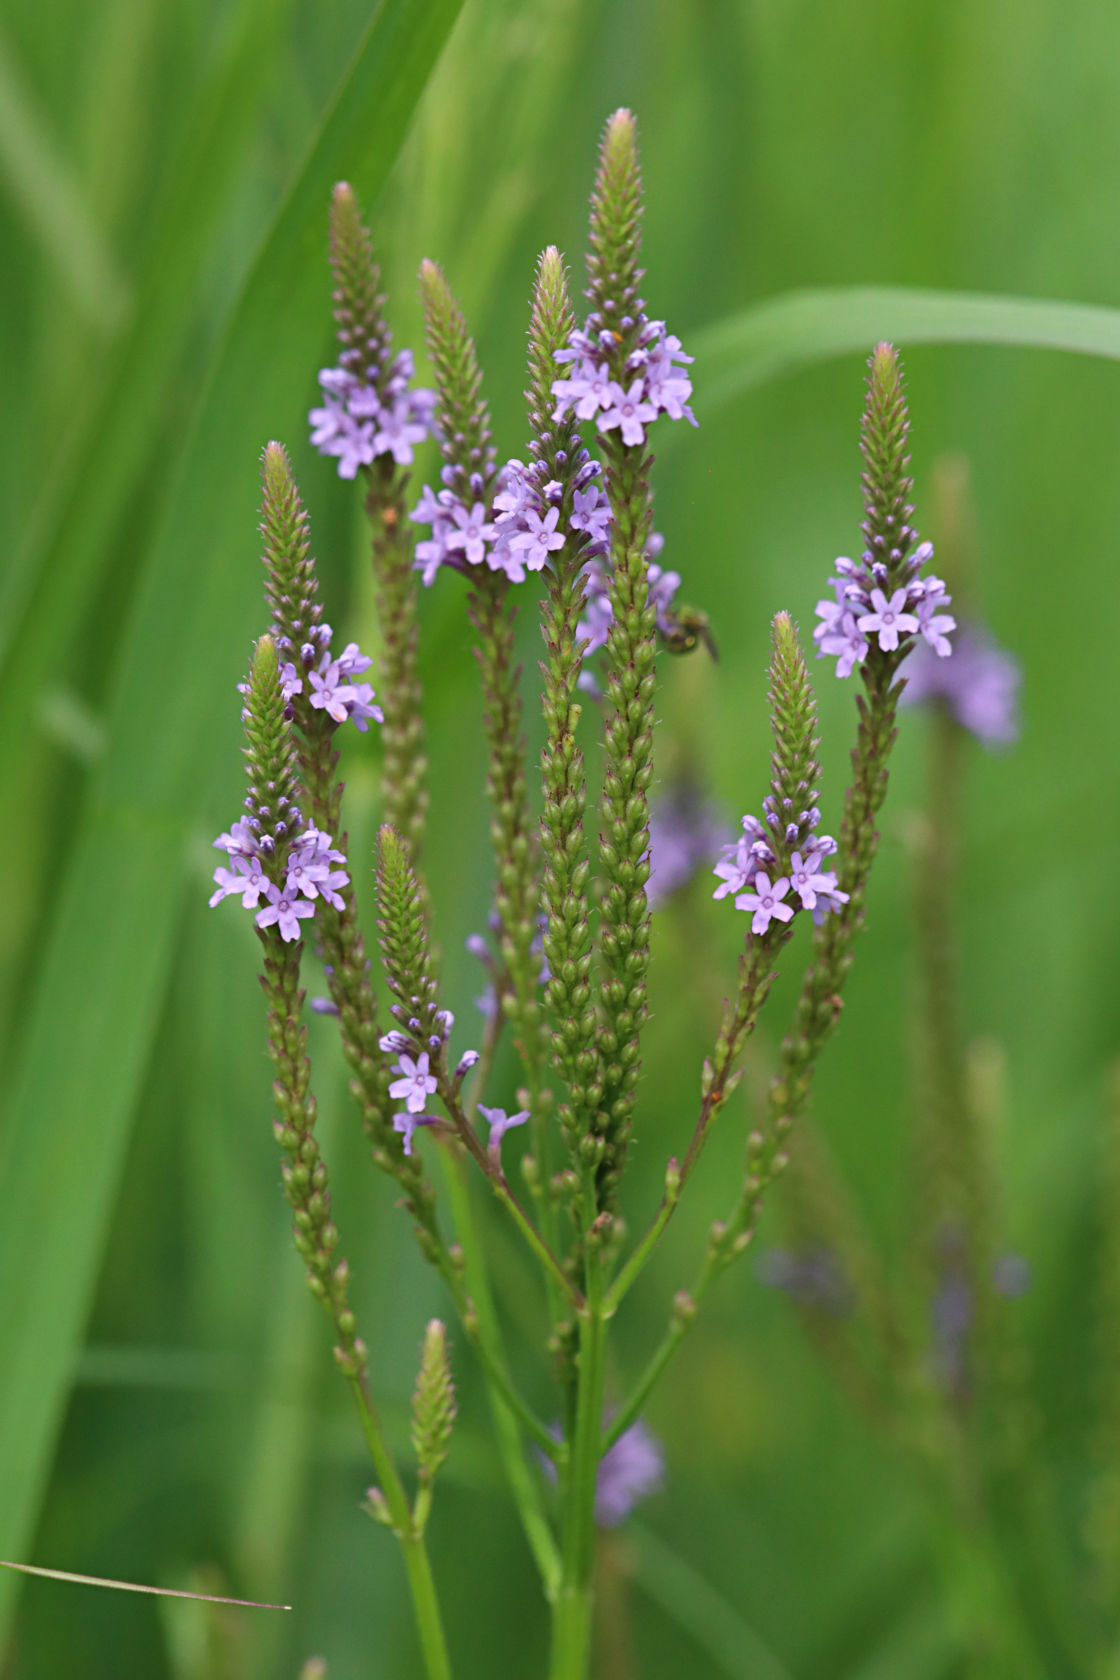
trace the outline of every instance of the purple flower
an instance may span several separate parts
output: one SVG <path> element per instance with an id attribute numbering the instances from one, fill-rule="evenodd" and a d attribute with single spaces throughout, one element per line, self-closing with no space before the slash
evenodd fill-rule
<path id="1" fill-rule="evenodd" d="M 704 800 L 694 784 L 682 780 L 661 795 L 650 809 L 647 894 L 652 909 L 686 885 L 720 850 L 720 841 L 725 830 L 715 806 Z"/>
<path id="2" fill-rule="evenodd" d="M 553 416 L 554 421 L 562 420 L 570 407 L 578 419 L 587 420 L 593 419 L 599 410 L 608 406 L 611 400 L 609 374 L 589 358 L 584 358 L 574 377 L 553 381 L 552 390 L 558 401 Z"/>
<path id="3" fill-rule="evenodd" d="M 321 448 L 322 453 L 338 456 L 338 476 L 350 480 L 355 479 L 359 466 L 370 464 L 374 458 L 374 425 L 369 421 L 359 424 L 347 417 L 343 427 L 330 446 Z"/>
<path id="4" fill-rule="evenodd" d="M 429 1071 L 429 1055 L 425 1050 L 415 1060 L 405 1052 L 400 1055 L 397 1070 L 403 1076 L 389 1085 L 389 1095 L 396 1100 L 403 1100 L 410 1114 L 418 1114 L 423 1111 L 428 1096 L 438 1089 L 438 1080 Z"/>
<path id="5" fill-rule="evenodd" d="M 385 1053 L 396 1055 L 409 1050 L 412 1042 L 407 1035 L 397 1029 L 391 1029 L 380 1037 L 379 1046 Z"/>
<path id="6" fill-rule="evenodd" d="M 836 575 L 828 581 L 835 600 L 821 599 L 816 606 L 818 622 L 814 630 L 819 656 L 837 657 L 837 675 L 843 679 L 868 656 L 869 636 L 876 637 L 881 652 L 896 652 L 901 638 L 918 632 L 945 658 L 952 650 L 945 633 L 954 627 L 954 620 L 941 610 L 951 604 L 943 582 L 937 577 L 916 575 L 933 554 L 932 544 L 922 543 L 903 561 L 904 545 L 893 551 L 889 559 L 866 550 L 858 561 L 842 556 L 835 561 Z M 900 546 L 913 540 L 913 531 L 905 525 L 899 529 Z M 891 580 L 901 579 L 909 579 L 887 595 Z"/>
<path id="7" fill-rule="evenodd" d="M 598 1525 L 607 1528 L 619 1526 L 639 1502 L 660 1490 L 664 1483 L 665 1467 L 663 1449 L 642 1421 L 638 1421 L 623 1433 L 603 1457 L 598 1465 L 595 1498 L 595 1518 Z"/>
<path id="8" fill-rule="evenodd" d="M 465 1077 L 466 1073 L 476 1065 L 480 1059 L 479 1052 L 469 1048 L 461 1057 L 455 1069 L 454 1077 L 456 1081 L 460 1081 Z"/>
<path id="9" fill-rule="evenodd" d="M 251 857 L 257 854 L 257 836 L 248 819 L 240 818 L 232 824 L 230 830 L 219 835 L 213 843 L 214 847 L 225 851 L 232 856 Z"/>
<path id="10" fill-rule="evenodd" d="M 530 1117 L 527 1109 L 508 1116 L 503 1108 L 492 1108 L 479 1104 L 478 1111 L 488 1122 L 489 1129 L 488 1152 L 495 1164 L 500 1166 L 500 1150 L 503 1137 L 509 1129 L 526 1123 Z"/>
<path id="11" fill-rule="evenodd" d="M 694 427 L 698 424 L 687 400 L 692 392 L 691 380 L 686 374 L 673 366 L 673 356 L 667 346 L 674 344 L 679 348 L 679 341 L 673 337 L 654 349 L 647 364 L 646 389 L 649 401 L 674 419 L 686 418 Z M 681 360 L 692 361 L 690 357 L 680 356 Z"/>
<path id="12" fill-rule="evenodd" d="M 269 884 L 258 859 L 234 854 L 231 859 L 233 870 L 220 866 L 214 871 L 213 879 L 217 884 L 217 890 L 210 896 L 209 903 L 212 908 L 230 894 L 240 894 L 243 908 L 255 910 L 262 894 L 266 892 Z"/>
<path id="13" fill-rule="evenodd" d="M 573 499 L 573 511 L 569 520 L 573 529 L 584 531 L 595 542 L 607 543 L 612 515 L 609 499 L 601 488 L 593 484 L 586 489 L 575 491 Z"/>
<path id="14" fill-rule="evenodd" d="M 750 910 L 754 912 L 750 931 L 756 935 L 764 934 L 774 918 L 786 924 L 793 919 L 794 908 L 782 902 L 791 885 L 788 877 L 781 877 L 771 885 L 767 874 L 761 870 L 755 875 L 753 883 L 754 891 L 740 894 L 735 900 L 735 908 L 742 910 Z"/>
<path id="15" fill-rule="evenodd" d="M 339 673 L 343 676 L 350 677 L 360 674 L 371 667 L 373 662 L 371 658 L 363 654 L 356 643 L 350 642 L 334 662 Z M 322 626 L 327 631 L 331 630 L 329 626 Z"/>
<path id="16" fill-rule="evenodd" d="M 495 527 L 486 521 L 486 510 L 481 502 L 476 502 L 469 511 L 459 503 L 451 508 L 451 517 L 455 528 L 448 534 L 446 545 L 449 550 L 462 553 L 469 564 L 482 564 L 486 557 L 486 543 L 495 538 Z"/>
<path id="17" fill-rule="evenodd" d="M 364 733 L 368 728 L 368 719 L 383 722 L 383 711 L 375 703 L 374 689 L 367 683 L 352 683 L 346 680 L 342 667 L 343 660 L 331 661 L 328 654 L 323 654 L 319 668 L 308 673 L 311 690 L 310 706 L 323 710 L 338 724 L 351 719 L 359 731 Z"/>
<path id="18" fill-rule="evenodd" d="M 292 942 L 300 938 L 299 921 L 314 916 L 315 905 L 309 900 L 298 898 L 290 898 L 271 882 L 267 886 L 268 905 L 257 913 L 255 919 L 257 927 L 262 928 L 277 923 L 282 940 Z"/>
<path id="19" fill-rule="evenodd" d="M 297 855 L 306 866 L 324 867 L 332 863 L 346 863 L 346 856 L 342 851 L 334 848 L 331 837 L 313 825 L 309 825 L 298 837 L 293 852 L 293 856 Z"/>
<path id="20" fill-rule="evenodd" d="M 663 569 L 659 564 L 649 564 L 647 576 L 648 586 L 647 600 L 656 608 L 658 625 L 664 634 L 671 628 L 668 616 L 681 582 L 680 575 L 673 571 Z M 654 532 L 654 537 L 660 535 Z"/>
<path id="21" fill-rule="evenodd" d="M 888 600 L 881 589 L 874 587 L 871 591 L 871 601 L 874 611 L 858 618 L 858 629 L 865 634 L 877 633 L 880 649 L 885 652 L 897 650 L 899 635 L 919 630 L 918 618 L 905 611 L 907 603 L 907 590 L 897 589 Z"/>
<path id="22" fill-rule="evenodd" d="M 938 613 L 937 609 L 945 600 L 944 596 L 926 598 L 918 604 L 917 614 L 922 637 L 940 658 L 948 658 L 954 651 L 946 633 L 956 628 L 956 619 L 950 615 Z"/>
<path id="23" fill-rule="evenodd" d="M 869 645 L 853 612 L 844 609 L 841 613 L 839 626 L 822 637 L 819 644 L 819 656 L 829 655 L 837 657 L 837 677 L 847 678 L 856 664 L 861 663 L 867 654 Z"/>
<path id="24" fill-rule="evenodd" d="M 658 409 L 643 398 L 644 380 L 638 377 L 626 391 L 615 381 L 610 382 L 608 393 L 611 405 L 597 420 L 597 428 L 603 432 L 619 427 L 624 445 L 638 447 L 645 442 L 644 426 L 657 418 Z"/>
<path id="25" fill-rule="evenodd" d="M 608 594 L 589 593 L 585 599 L 585 610 L 576 627 L 577 639 L 586 640 L 587 645 L 583 650 L 583 660 L 587 659 L 605 645 L 608 639 L 613 618 L 613 611 Z"/>
<path id="26" fill-rule="evenodd" d="M 553 506 L 543 518 L 530 509 L 523 512 L 522 518 L 527 528 L 510 538 L 510 548 L 519 551 L 525 567 L 532 571 L 540 571 L 547 561 L 549 553 L 564 546 L 565 536 L 556 529 L 559 519 L 559 510 Z"/>
<path id="27" fill-rule="evenodd" d="M 745 837 L 732 844 L 722 848 L 720 859 L 712 870 L 722 882 L 711 895 L 717 900 L 744 890 L 756 865 L 756 860 L 752 857 L 749 839 Z"/>
<path id="28" fill-rule="evenodd" d="M 845 1316 L 852 1311 L 854 1304 L 853 1292 L 843 1272 L 837 1255 L 829 1248 L 817 1246 L 799 1252 L 779 1249 L 770 1250 L 761 1256 L 757 1269 L 759 1278 L 766 1286 L 787 1292 L 798 1304 L 822 1309 L 833 1316 Z"/>
<path id="29" fill-rule="evenodd" d="M 1022 675 L 1016 660 L 978 626 L 966 625 L 956 633 L 951 660 L 942 660 L 923 640 L 916 644 L 899 671 L 907 680 L 900 704 L 907 706 L 924 702 L 944 704 L 957 722 L 989 747 L 1007 746 L 1019 736 L 1018 693 Z"/>
<path id="30" fill-rule="evenodd" d="M 837 876 L 832 872 L 820 873 L 818 867 L 822 859 L 819 853 L 810 851 L 804 857 L 798 852 L 793 853 L 790 862 L 790 874 L 793 890 L 800 896 L 802 907 L 811 910 L 816 906 L 818 894 L 830 895 L 836 890 Z"/>
<path id="31" fill-rule="evenodd" d="M 403 1136 L 403 1153 L 408 1156 L 412 1155 L 413 1135 L 418 1126 L 430 1126 L 439 1124 L 438 1117 L 410 1111 L 393 1115 L 393 1130 Z"/>
<path id="32" fill-rule="evenodd" d="M 624 1432 L 601 1459 L 596 1471 L 595 1520 L 600 1528 L 618 1527 L 642 1500 L 661 1490 L 664 1484 L 665 1467 L 663 1449 L 641 1419 Z M 552 1460 L 541 1453 L 542 1468 L 550 1480 L 556 1481 L 556 1468 Z M 559 1426 L 550 1426 L 550 1433 L 558 1440 L 563 1439 Z M 609 1422 L 609 1413 L 604 1421 Z"/>
<path id="33" fill-rule="evenodd" d="M 371 362 L 360 375 L 349 368 L 333 368 L 321 370 L 318 381 L 326 394 L 324 406 L 310 410 L 311 442 L 321 453 L 339 458 L 338 475 L 352 480 L 360 465 L 368 465 L 380 455 L 391 455 L 398 464 L 407 465 L 413 460 L 413 448 L 433 431 L 434 393 L 425 389 L 408 390 L 414 364 L 410 352 L 404 350 L 389 362 L 387 334 L 381 346 L 370 343 Z"/>
<path id="34" fill-rule="evenodd" d="M 428 434 L 428 424 L 417 422 L 412 403 L 407 395 L 397 396 L 391 408 L 382 408 L 379 417 L 380 424 L 374 439 L 374 454 L 391 453 L 397 464 L 409 465 L 413 459 L 413 446 L 424 441 Z"/>

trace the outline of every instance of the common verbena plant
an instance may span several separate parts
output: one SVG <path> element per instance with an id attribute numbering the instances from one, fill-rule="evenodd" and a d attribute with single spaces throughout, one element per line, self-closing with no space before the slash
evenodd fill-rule
<path id="1" fill-rule="evenodd" d="M 655 777 L 656 692 L 661 656 L 714 648 L 703 614 L 678 604 L 679 576 L 662 568 L 652 500 L 653 434 L 664 420 L 693 423 L 688 355 L 642 296 L 640 178 L 634 119 L 621 109 L 605 125 L 591 205 L 585 320 L 577 323 L 562 255 L 551 247 L 538 259 L 530 305 L 525 458 L 498 462 L 475 346 L 445 276 L 432 261 L 419 269 L 435 391 L 415 387 L 412 354 L 393 350 L 369 236 L 349 187 L 334 190 L 330 243 L 339 354 L 311 418 L 312 440 L 362 492 L 369 518 L 381 644 L 376 692 L 366 677 L 372 663 L 353 642 L 339 651 L 320 600 L 307 517 L 282 446 L 264 450 L 262 527 L 269 621 L 242 687 L 248 787 L 244 814 L 216 843 L 226 854 L 211 902 L 238 896 L 260 934 L 280 1151 L 296 1246 L 333 1325 L 336 1361 L 353 1394 L 376 1477 L 367 1507 L 401 1545 L 430 1680 L 453 1672 L 424 1535 L 456 1412 L 443 1323 L 428 1325 L 414 1401 L 415 1475 L 400 1472 L 380 1422 L 317 1138 L 300 969 L 306 939 L 321 953 L 344 1054 L 374 1163 L 390 1178 L 491 1389 L 498 1447 L 552 1618 L 552 1680 L 578 1680 L 589 1668 L 597 1527 L 618 1523 L 663 1476 L 662 1455 L 640 1417 L 717 1277 L 749 1248 L 766 1190 L 787 1163 L 787 1136 L 809 1101 L 817 1059 L 836 1024 L 863 914 L 907 657 L 917 642 L 950 657 L 948 598 L 913 524 L 906 407 L 898 356 L 884 343 L 871 354 L 862 429 L 864 515 L 856 557 L 839 559 L 813 638 L 840 678 L 858 674 L 856 730 L 838 840 L 822 831 L 815 701 L 799 633 L 787 611 L 773 619 L 768 701 L 773 737 L 768 788 L 715 864 L 715 894 L 739 920 L 743 945 L 721 1020 L 696 1054 L 696 1114 L 635 1239 L 625 1230 L 620 1198 L 631 1137 L 641 1128 L 650 941 L 651 793 Z M 494 880 L 488 937 L 471 941 L 489 974 L 480 1043 L 456 1046 L 433 951 L 440 918 L 423 875 L 427 788 L 418 640 L 419 590 L 459 589 L 480 673 Z M 693 1284 L 667 1302 L 664 1334 L 624 1393 L 605 1393 L 609 1329 L 674 1213 L 741 1072 L 741 1058 L 798 920 L 812 921 L 811 953 L 762 1118 L 745 1139 L 745 1171 L 732 1207 L 713 1226 Z M 555 1377 L 553 1414 L 539 1417 L 514 1383 L 487 1284 L 486 1234 L 472 1224 L 466 1174 L 479 1173 L 542 1277 L 547 1311 L 537 1342 Z M 382 821 L 376 853 L 377 928 L 368 940 L 358 916 L 334 735 L 348 724 L 380 741 Z M 542 755 L 527 759 L 514 631 L 531 574 L 540 574 Z M 439 485 L 412 486 L 413 452 L 431 437 L 440 449 Z M 520 1064 L 514 1091 L 493 1090 L 496 1049 L 507 1036 Z"/>

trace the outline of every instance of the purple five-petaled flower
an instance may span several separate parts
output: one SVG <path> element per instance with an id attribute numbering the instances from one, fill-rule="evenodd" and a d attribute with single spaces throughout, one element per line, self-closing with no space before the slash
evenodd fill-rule
<path id="1" fill-rule="evenodd" d="M 505 1109 L 478 1104 L 478 1111 L 487 1120 L 489 1128 L 488 1151 L 492 1160 L 496 1165 L 500 1165 L 500 1150 L 503 1137 L 509 1129 L 526 1123 L 530 1117 L 527 1109 L 507 1116 Z"/>
<path id="2" fill-rule="evenodd" d="M 619 427 L 624 445 L 631 447 L 641 446 L 645 439 L 644 426 L 657 418 L 658 410 L 653 403 L 643 400 L 645 380 L 640 377 L 632 382 L 628 390 L 624 390 L 617 382 L 612 381 L 608 389 L 610 405 L 598 418 L 597 427 L 602 432 Z"/>
<path id="3" fill-rule="evenodd" d="M 315 907 L 311 901 L 289 895 L 271 882 L 267 886 L 268 905 L 257 913 L 255 919 L 258 929 L 277 924 L 282 939 L 286 942 L 296 941 L 300 936 L 299 921 L 313 916 Z"/>
<path id="4" fill-rule="evenodd" d="M 896 589 L 889 600 L 881 589 L 874 587 L 871 591 L 871 603 L 875 611 L 859 617 L 858 628 L 864 634 L 877 633 L 880 650 L 887 652 L 896 650 L 899 642 L 899 635 L 919 631 L 919 621 L 913 614 L 906 611 L 908 596 L 905 588 Z"/>
<path id="5" fill-rule="evenodd" d="M 764 934 L 774 919 L 787 923 L 793 919 L 794 909 L 783 901 L 790 887 L 789 877 L 780 877 L 772 886 L 767 874 L 760 870 L 754 877 L 753 884 L 755 891 L 742 893 L 735 898 L 736 909 L 753 911 L 751 930 L 756 935 Z"/>
<path id="6" fill-rule="evenodd" d="M 394 1099 L 404 1102 L 409 1113 L 414 1115 L 422 1113 L 428 1096 L 438 1089 L 438 1080 L 429 1071 L 429 1052 L 422 1052 L 415 1060 L 405 1052 L 399 1056 L 398 1070 L 402 1076 L 389 1086 L 389 1095 Z M 406 1153 L 410 1152 L 406 1144 Z"/>

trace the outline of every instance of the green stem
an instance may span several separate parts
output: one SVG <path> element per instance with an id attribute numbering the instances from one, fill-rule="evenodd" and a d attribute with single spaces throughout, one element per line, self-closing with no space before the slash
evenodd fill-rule
<path id="1" fill-rule="evenodd" d="M 604 1316 L 608 1319 L 612 1317 L 631 1286 L 643 1269 L 674 1212 L 679 1196 L 679 1178 L 676 1186 L 667 1192 L 650 1226 L 615 1280 L 605 1299 L 603 1308 Z"/>
<path id="2" fill-rule="evenodd" d="M 583 1298 L 561 1267 L 554 1254 L 530 1220 L 513 1194 L 501 1168 L 483 1147 L 458 1098 L 449 1085 L 439 1090 L 460 1141 L 479 1166 L 497 1198 L 507 1210 L 547 1275 L 577 1310 L 582 1306 Z"/>
<path id="3" fill-rule="evenodd" d="M 489 1351 L 485 1366 L 489 1379 L 489 1397 L 502 1462 L 526 1537 L 542 1580 L 547 1598 L 553 1600 L 560 1586 L 561 1566 L 557 1546 L 543 1509 L 539 1485 L 526 1462 L 518 1430 L 518 1417 L 526 1428 L 527 1409 L 515 1410 L 510 1401 L 514 1391 L 508 1377 L 484 1256 L 474 1224 L 469 1188 L 461 1159 L 446 1151 L 443 1155 L 445 1177 L 455 1229 L 464 1253 L 465 1273 L 478 1327 L 477 1340 Z M 556 1443 L 547 1437 L 547 1445 L 538 1438 L 536 1418 L 532 1418 L 531 1435 L 547 1451 L 556 1452 Z"/>
<path id="4" fill-rule="evenodd" d="M 414 1613 L 428 1680 L 452 1680 L 452 1672 L 445 1642 L 437 1594 L 424 1539 L 416 1531 L 408 1499 L 385 1440 L 381 1424 L 363 1376 L 355 1371 L 348 1371 L 347 1376 L 357 1407 L 364 1435 L 403 1555 L 413 1603 Z"/>
<path id="5" fill-rule="evenodd" d="M 587 1680 L 591 1646 L 595 1544 L 595 1497 L 601 1449 L 601 1424 L 605 1378 L 606 1321 L 603 1315 L 597 1256 L 592 1247 L 588 1254 L 588 1302 L 579 1314 L 579 1352 L 576 1420 L 564 1492 L 564 1539 L 562 1584 L 554 1609 L 550 1680 Z"/>

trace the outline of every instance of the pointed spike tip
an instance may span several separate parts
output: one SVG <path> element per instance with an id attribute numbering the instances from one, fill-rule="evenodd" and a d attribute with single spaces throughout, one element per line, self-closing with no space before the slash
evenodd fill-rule
<path id="1" fill-rule="evenodd" d="M 892 344 L 883 340 L 875 346 L 869 361 L 869 383 L 872 391 L 881 399 L 891 399 L 901 394 L 901 366 L 898 353 Z"/>
<path id="2" fill-rule="evenodd" d="M 553 294 L 566 289 L 566 272 L 562 254 L 555 245 L 550 245 L 543 251 L 538 259 L 535 290 L 538 295 Z"/>
<path id="3" fill-rule="evenodd" d="M 289 456 L 284 446 L 276 441 L 270 441 L 262 452 L 262 478 L 264 495 L 266 506 L 291 489 L 294 483 Z"/>
<path id="4" fill-rule="evenodd" d="M 267 678 L 274 672 L 278 672 L 278 654 L 273 636 L 266 632 L 256 641 L 252 664 L 252 673 L 254 680 L 259 681 Z"/>
<path id="5" fill-rule="evenodd" d="M 605 126 L 600 152 L 600 167 L 603 181 L 621 176 L 625 177 L 637 172 L 637 133 L 635 120 L 630 110 L 624 107 L 618 109 L 609 117 Z"/>

